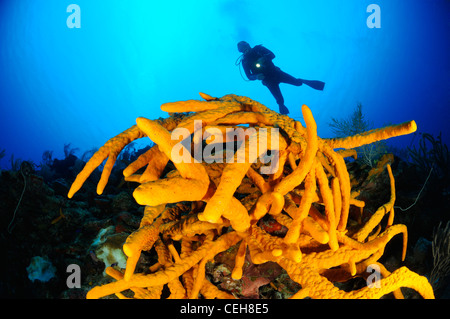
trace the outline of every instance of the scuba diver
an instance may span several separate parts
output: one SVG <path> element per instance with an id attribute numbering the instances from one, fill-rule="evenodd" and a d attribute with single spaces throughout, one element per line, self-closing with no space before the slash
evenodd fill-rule
<path id="1" fill-rule="evenodd" d="M 284 114 L 289 114 L 289 111 L 284 104 L 284 99 L 279 86 L 280 83 L 285 83 L 297 86 L 305 84 L 317 90 L 323 90 L 325 83 L 320 81 L 312 81 L 296 78 L 282 71 L 280 68 L 276 67 L 272 61 L 275 57 L 274 53 L 261 45 L 257 45 L 252 48 L 246 41 L 241 41 L 237 44 L 239 52 L 243 53 L 237 60 L 236 65 L 241 63 L 247 77 L 250 81 L 261 80 L 263 85 L 266 86 L 274 97 L 279 107 L 279 113 Z"/>

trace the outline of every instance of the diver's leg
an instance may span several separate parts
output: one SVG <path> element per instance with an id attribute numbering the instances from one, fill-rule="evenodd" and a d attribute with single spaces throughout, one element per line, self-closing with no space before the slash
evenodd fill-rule
<path id="1" fill-rule="evenodd" d="M 281 91 L 279 87 L 279 83 L 271 81 L 263 80 L 263 85 L 265 85 L 269 90 L 274 97 L 276 101 L 279 106 L 279 113 L 284 114 L 289 114 L 289 110 L 287 108 L 284 104 L 284 99 L 282 95 Z"/>
<path id="2" fill-rule="evenodd" d="M 284 115 L 288 115 L 289 113 L 289 111 L 287 107 L 283 104 L 279 104 L 279 113 Z"/>
<path id="3" fill-rule="evenodd" d="M 293 77 L 293 76 L 285 72 L 280 69 L 278 69 L 277 76 L 277 80 L 282 83 L 285 83 L 297 86 L 301 86 L 303 82 L 302 81 L 301 79 Z"/>

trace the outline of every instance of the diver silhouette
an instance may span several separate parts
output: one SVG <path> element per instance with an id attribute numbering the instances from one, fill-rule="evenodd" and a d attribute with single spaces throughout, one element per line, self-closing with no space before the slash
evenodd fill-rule
<path id="1" fill-rule="evenodd" d="M 247 77 L 251 81 L 258 80 L 262 80 L 262 84 L 268 88 L 279 106 L 279 113 L 284 114 L 289 114 L 289 110 L 284 103 L 284 99 L 279 86 L 280 83 L 285 83 L 297 86 L 305 84 L 317 90 L 323 90 L 325 83 L 320 81 L 311 81 L 294 77 L 284 72 L 278 67 L 276 67 L 272 61 L 275 57 L 274 53 L 261 45 L 257 45 L 253 48 L 245 41 L 240 41 L 237 46 L 239 52 L 243 53 L 237 61 L 241 63 Z"/>

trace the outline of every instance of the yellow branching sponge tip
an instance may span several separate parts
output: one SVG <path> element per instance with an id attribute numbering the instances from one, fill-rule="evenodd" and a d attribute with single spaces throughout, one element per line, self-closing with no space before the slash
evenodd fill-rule
<path id="1" fill-rule="evenodd" d="M 424 298 L 434 298 L 433 290 L 427 279 L 403 267 L 390 273 L 379 261 L 388 242 L 398 234 L 403 234 L 403 260 L 406 252 L 407 236 L 406 226 L 394 223 L 395 182 L 390 165 L 385 163 L 391 184 L 391 197 L 367 221 L 353 220 L 349 213 L 351 205 L 364 210 L 364 202 L 355 198 L 343 156 L 351 156 L 353 148 L 381 140 L 414 132 L 417 128 L 415 121 L 394 125 L 339 139 L 322 139 L 317 136 L 317 128 L 312 112 L 306 105 L 301 106 L 306 127 L 285 115 L 281 115 L 246 97 L 229 94 L 219 99 L 201 92 L 202 99 L 162 104 L 162 111 L 171 112 L 169 118 L 153 120 L 140 117 L 131 128 L 106 142 L 93 156 L 78 175 L 68 194 L 70 198 L 79 190 L 92 172 L 106 160 L 97 191 L 100 195 L 107 184 L 115 160 L 126 145 L 139 138 L 148 137 L 156 144 L 123 171 L 127 180 L 140 183 L 133 195 L 138 203 L 146 206 L 140 227 L 130 235 L 122 248 L 128 257 L 126 268 L 121 272 L 110 268 L 107 272 L 116 281 L 90 289 L 87 298 L 98 298 L 114 295 L 120 298 L 161 298 L 163 287 L 167 286 L 170 292 L 169 298 L 235 298 L 240 296 L 222 290 L 209 281 L 206 275 L 207 263 L 224 250 L 236 251 L 232 280 L 240 280 L 244 275 L 248 260 L 257 263 L 274 262 L 284 268 L 291 279 L 302 287 L 292 298 L 379 298 L 391 292 L 401 299 L 401 286 L 417 290 Z M 362 288 L 344 291 L 338 288 L 333 282 L 344 282 L 357 277 L 366 278 L 375 268 L 377 277 Z M 288 229 L 284 237 L 275 236 L 261 228 L 258 221 L 267 215 Z M 155 250 L 158 261 L 145 273 L 135 272 L 142 252 Z M 380 222 L 388 212 L 389 216 L 387 226 Z"/>

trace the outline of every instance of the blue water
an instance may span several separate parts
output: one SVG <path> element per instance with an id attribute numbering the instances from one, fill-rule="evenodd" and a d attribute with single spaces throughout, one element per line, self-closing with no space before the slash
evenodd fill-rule
<path id="1" fill-rule="evenodd" d="M 450 145 L 449 113 L 450 99 L 450 2 L 446 0 L 305 1 L 301 0 L 164 1 L 42 0 L 1 0 L 0 5 L 0 150 L 5 149 L 7 154 L 0 162 L 0 166 L 8 168 L 10 156 L 40 163 L 43 151 L 52 150 L 54 158 L 63 158 L 63 146 L 68 143 L 79 149 L 78 155 L 89 149 L 103 145 L 105 141 L 133 125 L 137 116 L 156 118 L 166 115 L 158 108 L 162 103 L 199 98 L 198 91 L 218 97 L 230 93 L 248 96 L 278 111 L 275 100 L 261 83 L 244 81 L 234 63 L 240 54 L 236 48 L 237 41 L 246 40 L 252 45 L 262 44 L 275 53 L 275 64 L 296 77 L 327 82 L 323 92 L 306 87 L 281 86 L 291 116 L 302 120 L 300 106 L 306 103 L 312 110 L 318 125 L 319 137 L 333 137 L 327 123 L 333 118 L 347 117 L 360 101 L 363 105 L 363 111 L 376 127 L 415 119 L 420 131 L 436 135 L 442 131 L 444 141 Z M 366 7 L 373 2 L 380 7 L 381 28 L 368 28 Z M 81 28 L 69 28 L 66 21 L 70 14 L 66 10 L 71 3 L 79 5 Z M 407 146 L 412 142 L 412 136 L 397 138 L 398 145 Z"/>

